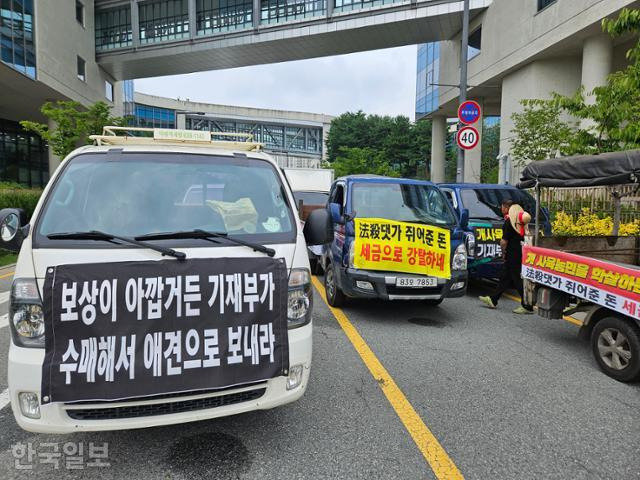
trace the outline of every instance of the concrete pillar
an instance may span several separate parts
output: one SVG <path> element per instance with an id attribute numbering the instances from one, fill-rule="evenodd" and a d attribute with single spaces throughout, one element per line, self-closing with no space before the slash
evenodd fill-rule
<path id="1" fill-rule="evenodd" d="M 596 97 L 592 93 L 596 87 L 605 85 L 608 75 L 612 72 L 613 66 L 613 43 L 610 36 L 603 34 L 598 34 L 585 40 L 583 47 L 582 70 L 582 78 L 581 82 L 584 88 L 585 98 L 586 105 L 593 105 L 596 101 Z M 589 120 L 582 120 L 581 126 L 584 130 L 593 126 L 593 121 Z"/>
<path id="2" fill-rule="evenodd" d="M 254 29 L 258 29 L 260 25 L 261 15 L 261 0 L 253 0 L 253 13 L 252 17 L 253 27 Z"/>
<path id="3" fill-rule="evenodd" d="M 182 113 L 178 113 L 174 116 L 176 116 L 176 129 L 180 129 L 182 130 L 186 129 L 186 114 Z"/>
<path id="4" fill-rule="evenodd" d="M 434 116 L 432 119 L 432 138 L 431 161 L 431 181 L 438 183 L 445 181 L 446 145 L 447 135 L 447 126 L 446 117 L 442 116 Z"/>
<path id="5" fill-rule="evenodd" d="M 610 36 L 604 34 L 600 34 L 589 38 L 584 42 L 583 50 L 582 69 L 582 83 L 588 96 L 586 102 L 591 104 L 595 103 L 595 97 L 590 95 L 595 87 L 601 86 L 605 84 L 608 75 L 612 72 L 613 64 L 613 44 Z"/>
<path id="6" fill-rule="evenodd" d="M 138 47 L 140 44 L 140 37 L 139 14 L 138 4 L 137 0 L 131 0 L 130 7 L 131 5 L 131 12 L 132 34 L 132 41 L 133 47 Z"/>
<path id="7" fill-rule="evenodd" d="M 189 29 L 189 38 L 195 38 L 197 34 L 197 27 L 196 16 L 197 18 L 196 0 L 188 0 L 188 7 Z"/>
<path id="8" fill-rule="evenodd" d="M 48 152 L 48 157 L 49 177 L 52 177 L 54 173 L 60 164 L 62 159 L 57 156 L 53 154 L 53 149 L 49 145 Z M 55 130 L 57 127 L 57 123 L 52 120 L 48 120 L 48 126 L 50 130 Z"/>
<path id="9" fill-rule="evenodd" d="M 482 148 L 481 148 L 483 129 L 483 121 L 484 115 L 481 115 L 480 119 L 473 125 L 478 131 L 480 137 L 477 145 L 474 149 L 465 151 L 464 182 L 471 183 L 480 183 L 481 179 L 481 170 Z M 483 102 L 478 101 L 478 102 L 483 110 Z"/>

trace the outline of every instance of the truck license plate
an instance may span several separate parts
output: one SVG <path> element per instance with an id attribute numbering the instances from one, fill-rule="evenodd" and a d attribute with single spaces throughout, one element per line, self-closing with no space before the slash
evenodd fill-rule
<path id="1" fill-rule="evenodd" d="M 397 277 L 396 282 L 397 287 L 414 288 L 437 287 L 437 279 L 432 277 L 417 278 L 411 277 Z"/>

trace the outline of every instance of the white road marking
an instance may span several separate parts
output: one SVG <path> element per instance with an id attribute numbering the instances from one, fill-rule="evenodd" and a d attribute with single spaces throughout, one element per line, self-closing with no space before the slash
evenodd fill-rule
<path id="1" fill-rule="evenodd" d="M 0 329 L 5 327 L 9 325 L 8 318 L 8 313 L 5 314 L 1 315 L 0 316 Z"/>
<path id="2" fill-rule="evenodd" d="M 2 409 L 10 403 L 10 396 L 8 388 L 1 393 L 0 394 L 0 410 Z"/>
<path id="3" fill-rule="evenodd" d="M 10 297 L 10 292 L 8 291 L 4 292 L 0 292 L 0 305 L 1 305 L 9 301 Z"/>

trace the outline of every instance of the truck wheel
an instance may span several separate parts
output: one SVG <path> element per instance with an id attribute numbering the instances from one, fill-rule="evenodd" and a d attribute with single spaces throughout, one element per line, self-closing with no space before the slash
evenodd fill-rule
<path id="1" fill-rule="evenodd" d="M 640 333 L 635 325 L 619 317 L 605 317 L 596 324 L 592 332 L 591 339 L 592 350 L 597 362 L 602 370 L 611 377 L 622 382 L 629 382 L 640 378 Z"/>
<path id="2" fill-rule="evenodd" d="M 324 279 L 326 296 L 328 302 L 330 306 L 335 307 L 339 307 L 343 305 L 345 301 L 345 297 L 343 293 L 339 288 L 337 284 L 336 274 L 334 269 L 333 264 L 328 264 L 326 270 Z"/>

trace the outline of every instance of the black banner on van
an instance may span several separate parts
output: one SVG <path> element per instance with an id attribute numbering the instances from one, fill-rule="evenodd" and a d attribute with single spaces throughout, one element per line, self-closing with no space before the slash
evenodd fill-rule
<path id="1" fill-rule="evenodd" d="M 66 265 L 48 268 L 43 292 L 44 302 L 46 349 L 42 375 L 42 403 L 89 400 L 111 400 L 222 388 L 260 381 L 287 374 L 289 364 L 287 321 L 287 273 L 284 260 L 267 258 L 221 258 Z"/>

